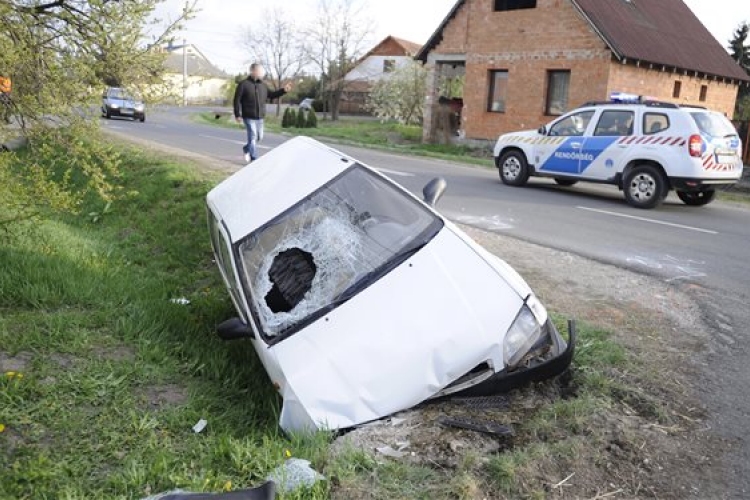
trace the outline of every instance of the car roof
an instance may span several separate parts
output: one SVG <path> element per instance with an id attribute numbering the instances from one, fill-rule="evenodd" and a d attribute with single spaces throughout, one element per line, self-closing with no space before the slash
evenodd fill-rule
<path id="1" fill-rule="evenodd" d="M 307 137 L 296 137 L 275 148 L 259 159 L 222 182 L 207 195 L 207 203 L 225 224 L 233 243 L 240 240 L 287 210 L 355 165 L 356 161 L 338 151 Z"/>

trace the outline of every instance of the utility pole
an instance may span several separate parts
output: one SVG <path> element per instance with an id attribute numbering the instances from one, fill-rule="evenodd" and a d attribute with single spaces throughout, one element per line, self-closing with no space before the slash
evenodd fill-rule
<path id="1" fill-rule="evenodd" d="M 183 107 L 187 107 L 187 101 L 188 79 L 188 71 L 187 44 L 187 40 L 183 38 L 183 100 Z"/>

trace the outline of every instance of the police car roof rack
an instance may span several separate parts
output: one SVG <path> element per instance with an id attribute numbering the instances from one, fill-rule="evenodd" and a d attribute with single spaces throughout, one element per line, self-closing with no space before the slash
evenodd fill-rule
<path id="1" fill-rule="evenodd" d="M 609 101 L 592 101 L 585 103 L 582 107 L 600 106 L 609 105 L 641 105 L 656 108 L 675 109 L 679 109 L 680 106 L 672 103 L 652 100 L 645 100 L 637 102 L 623 102 L 615 100 L 611 100 Z"/>

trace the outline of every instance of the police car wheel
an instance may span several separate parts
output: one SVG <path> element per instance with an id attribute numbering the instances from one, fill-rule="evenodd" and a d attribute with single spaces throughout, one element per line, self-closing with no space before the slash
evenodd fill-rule
<path id="1" fill-rule="evenodd" d="M 689 192 L 677 191 L 678 196 L 686 205 L 693 206 L 704 206 L 710 203 L 715 199 L 716 191 L 712 189 L 698 192 Z"/>
<path id="2" fill-rule="evenodd" d="M 648 209 L 654 208 L 663 202 L 665 198 L 664 193 L 668 191 L 665 179 L 659 170 L 649 165 L 644 165 L 632 169 L 627 175 L 624 182 L 624 192 L 627 202 L 632 206 L 637 208 Z"/>
<path id="3" fill-rule="evenodd" d="M 499 163 L 500 178 L 504 184 L 512 186 L 522 186 L 526 184 L 530 176 L 527 162 L 523 153 L 519 151 L 510 151 L 501 156 Z"/>
<path id="4" fill-rule="evenodd" d="M 555 178 L 555 182 L 559 185 L 561 186 L 568 187 L 572 186 L 578 183 L 578 181 L 576 180 L 567 179 Z"/>

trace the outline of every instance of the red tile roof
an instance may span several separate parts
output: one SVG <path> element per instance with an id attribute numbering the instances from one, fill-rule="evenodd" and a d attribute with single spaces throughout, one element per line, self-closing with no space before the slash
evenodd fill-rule
<path id="1" fill-rule="evenodd" d="M 617 59 L 639 61 L 736 80 L 750 81 L 750 77 L 733 59 L 682 0 L 568 0 L 590 23 L 592 27 L 608 45 Z M 443 30 L 467 0 L 458 0 L 439 27 L 417 54 L 417 59 L 426 61 L 428 54 L 441 42 Z"/>

